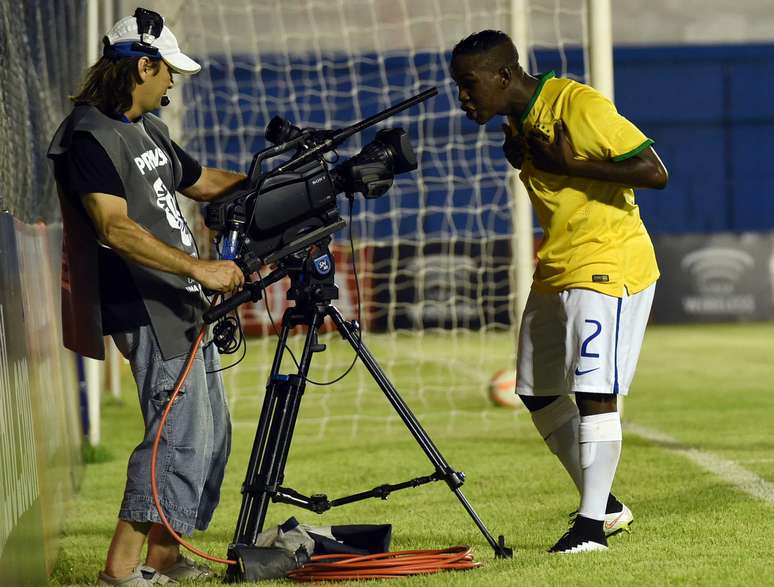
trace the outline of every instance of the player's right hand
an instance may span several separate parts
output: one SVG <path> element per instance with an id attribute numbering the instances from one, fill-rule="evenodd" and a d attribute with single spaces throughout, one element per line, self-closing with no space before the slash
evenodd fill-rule
<path id="1" fill-rule="evenodd" d="M 244 284 L 244 274 L 234 262 L 229 260 L 206 260 L 198 259 L 191 276 L 197 281 L 206 289 L 223 293 L 230 292 L 242 287 Z"/>
<path id="2" fill-rule="evenodd" d="M 502 147 L 507 160 L 516 169 L 521 169 L 524 160 L 525 152 L 527 147 L 526 142 L 521 135 L 514 135 L 510 125 L 504 123 L 502 127 L 505 137 L 505 139 Z"/>

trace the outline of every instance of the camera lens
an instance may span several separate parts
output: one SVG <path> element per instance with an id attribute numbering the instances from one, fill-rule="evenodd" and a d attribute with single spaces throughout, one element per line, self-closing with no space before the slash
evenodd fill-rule
<path id="1" fill-rule="evenodd" d="M 301 134 L 301 129 L 279 116 L 275 116 L 268 124 L 265 131 L 265 138 L 273 144 L 280 144 L 292 140 Z"/>

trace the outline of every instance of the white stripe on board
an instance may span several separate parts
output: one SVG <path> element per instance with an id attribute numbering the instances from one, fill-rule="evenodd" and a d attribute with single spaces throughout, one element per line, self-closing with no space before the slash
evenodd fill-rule
<path id="1" fill-rule="evenodd" d="M 629 422 L 624 422 L 625 431 L 632 433 L 648 441 L 660 444 L 666 449 L 679 454 L 743 492 L 774 506 L 774 483 L 765 480 L 732 461 L 723 459 L 711 453 L 694 448 L 689 448 L 682 444 L 676 439 L 662 432 Z"/>

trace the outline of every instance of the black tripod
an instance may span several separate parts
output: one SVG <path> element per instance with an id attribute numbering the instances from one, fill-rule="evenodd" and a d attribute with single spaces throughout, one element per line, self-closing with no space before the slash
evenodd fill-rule
<path id="1" fill-rule="evenodd" d="M 339 296 L 334 281 L 334 263 L 325 240 L 323 245 L 309 254 L 288 258 L 277 271 L 290 276 L 291 284 L 287 298 L 295 301 L 295 306 L 285 311 L 245 480 L 242 487 L 243 499 L 230 552 L 239 557 L 240 546 L 253 546 L 262 530 L 270 501 L 288 503 L 320 514 L 334 507 L 374 497 L 385 499 L 391 492 L 436 481 L 445 481 L 493 548 L 497 557 L 512 557 L 512 550 L 506 547 L 502 535 L 496 542 L 460 489 L 464 481 L 464 474 L 453 469 L 443 457 L 360 338 L 359 324 L 355 321 L 347 322 L 330 302 Z M 327 316 L 332 320 L 341 336 L 348 341 L 434 467 L 432 474 L 395 484 L 385 484 L 357 494 L 331 500 L 325 495 L 306 496 L 292 489 L 281 486 L 301 400 L 313 354 L 325 350 L 325 345 L 318 342 L 318 332 Z M 296 326 L 306 326 L 306 338 L 296 374 L 287 375 L 279 374 L 289 332 Z M 229 574 L 238 579 L 240 571 L 237 564 L 229 568 Z"/>

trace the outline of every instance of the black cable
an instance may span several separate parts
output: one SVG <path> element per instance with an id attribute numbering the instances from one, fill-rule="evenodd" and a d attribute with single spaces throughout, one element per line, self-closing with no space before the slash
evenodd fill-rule
<path id="1" fill-rule="evenodd" d="M 355 281 L 357 300 L 358 332 L 358 345 L 357 352 L 360 352 L 362 344 L 362 319 L 361 315 L 362 303 L 360 286 L 355 257 L 355 251 L 352 230 L 353 206 L 354 202 L 353 198 L 349 198 L 349 237 L 352 262 L 353 274 Z"/>
<path id="2" fill-rule="evenodd" d="M 356 266 L 354 244 L 352 232 L 352 222 L 354 198 L 349 197 L 349 237 L 351 253 L 351 260 L 357 295 L 358 337 L 358 346 L 356 350 L 355 355 L 350 365 L 341 375 L 330 381 L 324 382 L 318 382 L 305 376 L 304 380 L 308 383 L 319 386 L 330 386 L 340 381 L 351 372 L 358 360 L 362 344 L 361 302 L 361 293 Z M 279 337 L 279 333 L 266 301 L 266 296 L 264 296 L 264 304 L 273 329 L 276 336 Z M 300 369 L 300 365 L 291 348 L 285 343 L 284 347 L 290 355 L 297 369 Z M 259 272 L 259 278 L 263 292 L 262 277 Z"/>
<path id="3" fill-rule="evenodd" d="M 247 345 L 238 311 L 235 310 L 236 320 L 239 333 L 238 345 L 231 351 L 225 353 L 228 354 L 233 354 L 242 346 L 242 353 L 239 359 L 231 364 L 212 371 L 206 371 L 207 374 L 218 373 L 237 366 L 245 358 L 247 350 Z"/>
<path id="4" fill-rule="evenodd" d="M 261 291 L 264 292 L 262 297 L 264 304 L 265 309 L 269 318 L 274 333 L 278 338 L 280 334 L 267 303 L 267 296 L 266 294 L 267 290 L 264 286 L 262 276 L 259 271 L 258 273 L 259 281 L 261 285 Z M 285 344 L 285 349 L 290 353 L 298 368 L 298 363 L 295 358 L 291 350 Z"/>
<path id="5" fill-rule="evenodd" d="M 224 320 L 229 320 L 236 323 L 236 328 L 239 332 L 239 336 L 236 346 L 229 350 L 222 350 L 218 347 L 219 353 L 228 354 L 232 354 L 238 351 L 241 345 L 243 347 L 241 356 L 238 360 L 231 364 L 212 371 L 206 371 L 206 374 L 209 374 L 221 372 L 236 366 L 245 358 L 246 354 L 247 346 L 239 315 L 238 310 L 234 310 L 234 316 L 229 316 Z M 219 293 L 215 293 L 211 299 L 207 297 L 211 307 L 223 296 Z M 212 340 L 209 344 L 214 344 L 216 340 Z"/>
<path id="6" fill-rule="evenodd" d="M 338 162 L 340 158 L 340 156 L 336 150 L 335 149 L 330 152 L 330 153 L 333 157 L 331 159 L 327 159 L 324 155 L 323 159 L 327 164 L 331 165 L 334 164 Z"/>
<path id="7" fill-rule="evenodd" d="M 358 346 L 352 361 L 348 368 L 339 376 L 333 380 L 326 382 L 317 382 L 307 378 L 306 381 L 315 385 L 322 386 L 328 386 L 336 383 L 340 381 L 349 374 L 354 367 L 359 357 L 362 343 L 361 308 L 360 290 L 356 267 L 354 244 L 352 233 L 352 226 L 353 206 L 354 198 L 349 197 L 349 239 L 351 247 L 351 259 L 355 281 L 357 296 L 358 334 Z"/>

